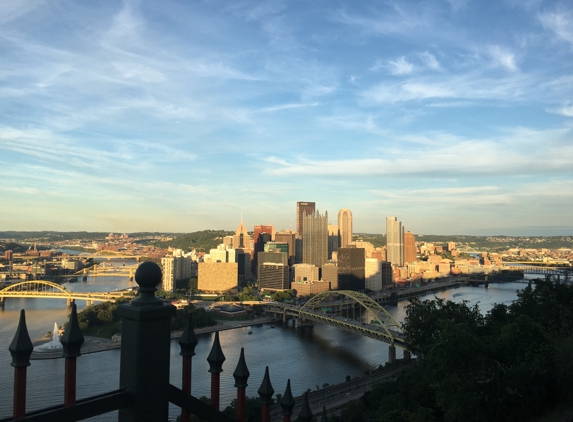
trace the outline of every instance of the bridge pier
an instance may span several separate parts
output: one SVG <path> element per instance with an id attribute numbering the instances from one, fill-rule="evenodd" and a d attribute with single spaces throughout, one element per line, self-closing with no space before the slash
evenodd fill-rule
<path id="1" fill-rule="evenodd" d="M 403 357 L 404 361 L 408 361 L 411 360 L 411 352 L 406 350 L 404 350 L 403 353 Z"/>
<path id="2" fill-rule="evenodd" d="M 389 346 L 388 361 L 390 363 L 395 363 L 396 361 L 396 348 L 393 344 Z"/>
<path id="3" fill-rule="evenodd" d="M 67 302 L 66 304 L 68 308 L 72 306 L 72 305 L 75 301 L 75 300 L 71 298 L 67 298 Z"/>
<path id="4" fill-rule="evenodd" d="M 4 297 L 0 297 L 0 308 L 4 308 L 5 304 L 5 299 Z"/>
<path id="5" fill-rule="evenodd" d="M 283 308 L 283 320 L 282 318 L 283 323 L 287 322 L 286 308 Z"/>

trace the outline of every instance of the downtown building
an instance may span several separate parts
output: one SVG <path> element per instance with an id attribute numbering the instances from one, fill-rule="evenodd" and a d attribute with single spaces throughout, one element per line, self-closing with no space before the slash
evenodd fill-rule
<path id="1" fill-rule="evenodd" d="M 353 239 L 352 220 L 352 212 L 348 209 L 344 208 L 339 210 L 338 217 L 339 244 L 339 247 L 344 248 L 348 247 L 352 243 Z"/>
<path id="2" fill-rule="evenodd" d="M 414 235 L 409 231 L 404 232 L 404 264 L 412 263 L 417 261 L 417 250 Z"/>
<path id="3" fill-rule="evenodd" d="M 396 266 L 401 267 L 404 265 L 404 231 L 401 222 L 395 217 L 386 217 L 386 229 L 387 251 L 387 261 Z"/>
<path id="4" fill-rule="evenodd" d="M 304 232 L 303 221 L 306 215 L 315 215 L 315 202 L 297 202 L 296 211 L 296 234 L 297 238 L 302 238 Z"/>
<path id="5" fill-rule="evenodd" d="M 328 211 L 323 216 L 317 211 L 315 213 L 305 215 L 303 219 L 302 256 L 302 262 L 320 267 L 328 260 Z"/>
<path id="6" fill-rule="evenodd" d="M 164 257 L 161 260 L 162 274 L 162 284 L 161 288 L 166 291 L 171 292 L 175 291 L 177 288 L 177 281 L 182 283 L 189 280 L 192 275 L 192 262 L 190 254 L 183 254 L 183 250 L 177 249 L 173 251 L 173 255 Z M 187 289 L 187 283 L 183 286 Z"/>
<path id="7" fill-rule="evenodd" d="M 258 257 L 258 277 L 259 289 L 262 291 L 278 291 L 290 289 L 290 269 L 288 263 L 288 253 L 283 251 L 279 248 L 275 249 L 270 248 L 265 252 L 259 252 Z"/>

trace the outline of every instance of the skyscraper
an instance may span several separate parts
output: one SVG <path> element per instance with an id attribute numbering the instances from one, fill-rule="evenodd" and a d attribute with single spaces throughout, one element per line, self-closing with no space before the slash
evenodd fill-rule
<path id="1" fill-rule="evenodd" d="M 334 225 L 328 224 L 328 259 L 332 259 L 332 255 L 339 247 L 339 230 L 337 225 Z"/>
<path id="2" fill-rule="evenodd" d="M 352 241 L 352 235 L 353 237 L 352 228 L 352 212 L 348 209 L 344 208 L 339 210 L 338 217 L 339 243 L 339 248 L 346 248 Z"/>
<path id="3" fill-rule="evenodd" d="M 288 243 L 289 266 L 295 265 L 295 258 L 296 252 L 295 248 L 296 244 L 295 237 L 295 233 L 291 230 L 287 230 L 285 231 L 277 232 L 275 235 L 275 241 L 280 242 L 284 242 Z"/>
<path id="4" fill-rule="evenodd" d="M 302 240 L 303 246 L 303 263 L 310 264 L 320 267 L 328 260 L 328 212 L 321 216 L 317 210 L 315 213 L 305 215 L 303 219 L 303 236 Z"/>
<path id="5" fill-rule="evenodd" d="M 357 291 L 365 289 L 365 249 L 361 248 L 338 248 L 338 289 L 345 290 L 352 290 Z"/>
<path id="6" fill-rule="evenodd" d="M 400 221 L 398 221 L 396 217 L 387 217 L 386 220 L 387 252 L 387 261 L 392 264 L 400 267 L 404 265 L 404 233 L 402 225 Z"/>
<path id="7" fill-rule="evenodd" d="M 415 236 L 409 231 L 404 232 L 404 263 L 416 262 L 417 258 L 417 250 L 415 242 Z"/>
<path id="8" fill-rule="evenodd" d="M 315 212 L 315 202 L 297 202 L 296 223 L 296 231 L 297 237 L 301 238 L 303 235 L 303 219 L 305 215 L 313 215 Z"/>

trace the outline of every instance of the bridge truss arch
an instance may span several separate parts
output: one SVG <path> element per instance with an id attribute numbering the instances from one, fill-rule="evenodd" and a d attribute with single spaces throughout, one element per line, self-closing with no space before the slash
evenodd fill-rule
<path id="1" fill-rule="evenodd" d="M 66 296 L 71 298 L 74 293 L 58 284 L 53 282 L 42 280 L 33 280 L 31 281 L 24 281 L 13 284 L 0 290 L 0 296 L 19 296 L 23 291 L 29 292 L 44 293 L 48 295 L 57 294 L 60 296 Z"/>
<path id="2" fill-rule="evenodd" d="M 377 326 L 375 332 L 371 324 L 358 326 L 353 322 L 350 324 L 340 322 L 336 324 L 341 326 L 346 325 L 351 325 L 355 329 L 352 331 L 362 331 L 370 337 L 381 337 L 382 340 L 392 345 L 397 345 L 405 349 L 407 349 L 404 339 L 405 337 L 400 325 L 385 308 L 365 294 L 354 291 L 346 290 L 340 290 L 338 291 L 330 291 L 324 292 L 312 297 L 304 306 L 300 308 L 299 314 L 311 320 L 323 320 L 330 323 L 337 321 L 329 316 L 321 317 L 317 314 L 316 310 L 326 306 L 340 305 L 340 303 L 333 304 L 330 300 L 341 295 L 351 300 L 348 304 L 357 304 L 368 311 Z"/>

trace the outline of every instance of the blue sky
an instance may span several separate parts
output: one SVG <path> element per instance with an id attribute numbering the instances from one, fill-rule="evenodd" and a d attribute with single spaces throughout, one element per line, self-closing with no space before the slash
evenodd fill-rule
<path id="1" fill-rule="evenodd" d="M 247 227 L 272 222 L 278 229 L 294 227 L 296 201 L 315 201 L 335 225 L 339 208 L 352 210 L 355 232 L 384 233 L 386 216 L 397 216 L 409 231 L 428 234 L 475 234 L 550 235 L 573 234 L 573 2 L 532 0 L 324 1 L 78 1 L 6 0 L 0 6 L 0 230 L 176 231 L 185 232 L 210 228 L 236 229 L 242 215 Z"/>

